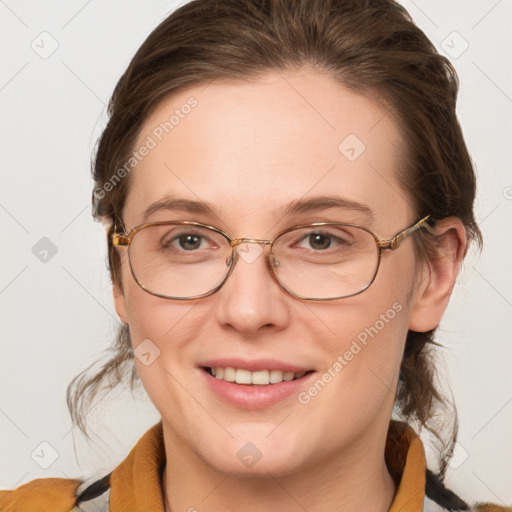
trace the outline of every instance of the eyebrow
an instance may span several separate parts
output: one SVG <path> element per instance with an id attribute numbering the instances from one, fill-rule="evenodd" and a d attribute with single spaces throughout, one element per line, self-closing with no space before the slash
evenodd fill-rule
<path id="1" fill-rule="evenodd" d="M 362 213 L 372 220 L 374 217 L 374 212 L 368 206 L 339 196 L 329 195 L 325 195 L 302 199 L 294 200 L 286 205 L 282 206 L 277 210 L 280 216 L 285 217 L 314 212 L 320 210 L 332 209 L 337 208 L 347 210 L 354 210 Z M 177 197 L 168 195 L 153 203 L 143 211 L 143 223 L 147 220 L 149 216 L 159 211 L 186 211 L 191 213 L 202 214 L 216 217 L 220 217 L 214 206 L 204 201 L 191 200 Z"/>
<path id="2" fill-rule="evenodd" d="M 373 219 L 374 215 L 373 211 L 368 206 L 339 196 L 329 195 L 317 196 L 310 198 L 291 201 L 288 205 L 279 208 L 279 212 L 283 217 L 313 212 L 319 210 L 338 208 L 346 210 L 354 210 L 360 212 Z"/>
<path id="3" fill-rule="evenodd" d="M 175 197 L 176 196 L 168 195 L 153 203 L 143 211 L 143 219 L 144 223 L 152 214 L 163 210 L 170 211 L 186 211 L 199 214 L 204 214 L 217 217 L 218 215 L 213 206 L 206 202 L 202 201 L 198 201 Z"/>

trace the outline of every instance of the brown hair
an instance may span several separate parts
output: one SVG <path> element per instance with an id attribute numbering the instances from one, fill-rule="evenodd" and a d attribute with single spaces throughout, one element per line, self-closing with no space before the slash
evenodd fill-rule
<path id="1" fill-rule="evenodd" d="M 137 52 L 116 86 L 108 107 L 109 121 L 99 141 L 92 169 L 96 187 L 93 196 L 93 215 L 109 225 L 107 236 L 110 271 L 114 282 L 118 283 L 119 256 L 113 249 L 111 239 L 114 223 L 122 224 L 121 214 L 130 184 L 130 173 L 113 186 L 105 186 L 132 156 L 136 139 L 145 121 L 164 98 L 188 87 L 216 80 L 252 80 L 269 71 L 296 70 L 307 65 L 333 78 L 352 90 L 376 98 L 386 106 L 404 135 L 406 153 L 400 178 L 418 217 L 430 214 L 435 221 L 452 215 L 460 218 L 466 227 L 468 240 L 481 238 L 473 213 L 475 174 L 456 115 L 457 75 L 449 61 L 438 53 L 427 37 L 413 22 L 405 9 L 391 0 L 195 0 L 181 7 L 164 20 L 149 36 Z M 433 356 L 434 332 L 408 332 L 395 403 L 403 418 L 429 430 L 440 443 L 438 474 L 443 478 L 457 435 L 456 410 L 443 416 L 452 422 L 448 439 L 444 439 L 438 411 L 450 405 L 437 389 Z M 68 387 L 67 399 L 72 418 L 87 436 L 83 415 L 104 382 L 107 392 L 128 377 L 132 391 L 138 380 L 128 328 L 123 326 L 112 349 L 113 355 L 93 376 L 88 376 L 88 368 L 73 380 Z M 433 243 L 432 234 L 415 237 L 419 257 L 423 257 Z"/>

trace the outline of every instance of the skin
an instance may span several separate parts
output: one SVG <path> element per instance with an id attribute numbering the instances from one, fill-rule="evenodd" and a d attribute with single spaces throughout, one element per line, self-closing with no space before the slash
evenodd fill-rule
<path id="1" fill-rule="evenodd" d="M 143 385 L 162 417 L 167 461 L 164 483 L 172 510 L 245 511 L 282 510 L 335 511 L 386 511 L 394 498 L 395 487 L 385 465 L 384 448 L 407 330 L 423 331 L 437 327 L 447 305 L 466 246 L 464 228 L 459 220 L 451 217 L 437 224 L 436 233 L 445 235 L 435 255 L 425 264 L 417 261 L 410 236 L 397 251 L 384 251 L 376 280 L 364 293 L 345 299 L 321 302 L 302 301 L 289 295 L 271 278 L 262 255 L 249 265 L 241 259 L 220 291 L 208 297 L 187 301 L 168 300 L 147 294 L 138 286 L 129 272 L 126 248 L 120 248 L 122 287 L 114 286 L 115 305 L 121 320 L 129 326 L 134 349 L 147 338 L 160 348 L 160 355 L 148 367 L 135 359 Z M 187 199 L 207 201 L 216 207 L 216 216 L 179 211 L 159 211 L 147 220 L 194 220 L 220 227 L 233 238 L 247 236 L 268 240 L 287 227 L 303 223 L 329 221 L 360 223 L 387 239 L 418 220 L 396 176 L 403 144 L 397 125 L 377 102 L 358 95 L 317 71 L 305 68 L 293 73 L 269 73 L 252 82 L 217 82 L 184 90 L 164 100 L 145 123 L 136 146 L 140 146 L 159 123 L 165 121 L 193 95 L 199 104 L 137 165 L 130 176 L 131 184 L 123 214 L 126 232 L 143 222 L 142 211 L 168 193 Z M 351 341 L 397 302 L 403 308 L 308 405 L 299 403 L 296 394 L 262 410 L 242 410 L 219 398 L 205 385 L 197 364 L 204 359 L 227 357 L 247 359 L 270 357 L 315 369 L 319 376 L 350 348 Z M 373 219 L 354 209 L 329 209 L 283 218 L 278 209 L 292 200 L 332 193 L 363 204 L 374 210 Z M 367 149 L 352 163 L 337 148 L 347 134 L 357 134 Z M 250 469 L 242 465 L 236 454 L 248 441 L 256 445 L 263 457 Z"/>

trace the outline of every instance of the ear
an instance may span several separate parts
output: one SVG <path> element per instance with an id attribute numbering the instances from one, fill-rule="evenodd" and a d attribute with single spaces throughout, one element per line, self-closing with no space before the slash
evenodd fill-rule
<path id="1" fill-rule="evenodd" d="M 118 315 L 121 320 L 124 324 L 127 324 L 126 304 L 123 292 L 121 288 L 118 284 L 113 284 L 113 296 L 115 308 Z"/>
<path id="2" fill-rule="evenodd" d="M 409 329 L 418 332 L 425 332 L 438 326 L 447 307 L 467 246 L 466 232 L 462 221 L 455 217 L 449 217 L 438 222 L 433 230 L 438 239 L 432 253 L 422 265 L 418 284 L 413 296 L 413 302 L 409 319 Z"/>

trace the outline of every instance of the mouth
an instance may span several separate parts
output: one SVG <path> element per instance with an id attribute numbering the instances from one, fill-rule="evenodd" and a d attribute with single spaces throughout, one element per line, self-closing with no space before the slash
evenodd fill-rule
<path id="1" fill-rule="evenodd" d="M 290 400 L 313 382 L 318 372 L 310 367 L 302 364 L 297 364 L 283 359 L 271 358 L 248 359 L 232 358 L 227 357 L 201 361 L 197 369 L 204 378 L 200 379 L 205 385 L 208 390 L 222 400 L 239 409 L 254 410 L 266 408 L 286 400 Z"/>
<path id="2" fill-rule="evenodd" d="M 314 372 L 313 370 L 298 372 L 276 369 L 264 369 L 253 371 L 241 368 L 229 367 L 212 367 L 204 366 L 200 368 L 214 378 L 230 383 L 234 383 L 247 386 L 259 386 L 257 387 L 271 386 L 285 382 L 297 381 L 302 379 L 307 375 Z"/>

